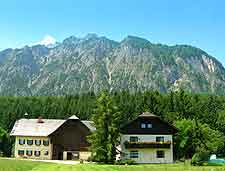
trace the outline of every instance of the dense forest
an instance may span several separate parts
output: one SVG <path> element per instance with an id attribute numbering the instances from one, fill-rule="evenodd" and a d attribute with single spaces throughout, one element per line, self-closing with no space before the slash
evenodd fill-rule
<path id="1" fill-rule="evenodd" d="M 177 158 L 189 158 L 199 152 L 215 153 L 220 155 L 225 156 L 225 151 L 223 150 L 225 139 L 225 97 L 212 95 L 200 94 L 190 94 L 182 91 L 172 92 L 165 94 L 155 91 L 151 91 L 132 93 L 125 91 L 123 92 L 109 93 L 110 98 L 116 106 L 120 114 L 120 125 L 124 124 L 130 120 L 134 119 L 136 116 L 145 111 L 151 112 L 161 117 L 177 127 L 179 131 L 175 139 L 175 150 Z M 11 151 L 13 140 L 9 137 L 9 133 L 17 119 L 24 118 L 26 113 L 28 113 L 28 118 L 37 118 L 41 116 L 44 118 L 61 118 L 65 119 L 74 114 L 83 120 L 92 119 L 98 105 L 98 100 L 101 95 L 96 95 L 92 92 L 87 94 L 72 96 L 48 97 L 0 97 L 0 151 L 2 155 L 9 156 Z"/>

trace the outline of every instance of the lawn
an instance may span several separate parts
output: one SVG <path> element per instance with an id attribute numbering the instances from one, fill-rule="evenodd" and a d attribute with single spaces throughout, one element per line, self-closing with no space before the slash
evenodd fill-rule
<path id="1" fill-rule="evenodd" d="M 148 171 L 146 170 L 153 171 L 225 171 L 225 167 L 193 167 L 189 165 L 180 164 L 176 164 L 162 165 L 164 164 L 158 165 L 144 165 L 124 166 L 103 165 L 91 164 L 67 165 L 62 164 L 58 164 L 46 163 L 29 161 L 21 160 L 16 160 L 0 159 L 0 171 Z"/>

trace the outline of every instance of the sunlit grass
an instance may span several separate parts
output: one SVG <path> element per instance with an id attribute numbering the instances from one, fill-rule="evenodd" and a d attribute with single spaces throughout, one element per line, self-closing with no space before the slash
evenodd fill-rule
<path id="1" fill-rule="evenodd" d="M 0 159 L 0 171 L 225 171 L 225 167 L 219 166 L 221 167 L 210 166 L 212 167 L 195 167 L 191 166 L 188 164 L 164 164 L 144 165 L 122 166 L 109 165 L 87 164 L 70 165 L 60 164 L 38 162 L 36 162 L 24 160 L 16 160 Z"/>

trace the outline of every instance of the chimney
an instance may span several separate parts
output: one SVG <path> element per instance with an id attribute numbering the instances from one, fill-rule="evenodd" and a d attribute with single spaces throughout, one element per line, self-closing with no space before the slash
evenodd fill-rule
<path id="1" fill-rule="evenodd" d="M 37 123 L 44 123 L 43 118 L 40 116 L 37 121 Z"/>
<path id="2" fill-rule="evenodd" d="M 24 115 L 25 118 L 28 119 L 29 114 L 26 112 Z"/>

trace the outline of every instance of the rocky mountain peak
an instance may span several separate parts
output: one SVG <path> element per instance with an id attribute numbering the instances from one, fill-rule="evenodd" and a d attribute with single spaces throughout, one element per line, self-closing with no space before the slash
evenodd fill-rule
<path id="1" fill-rule="evenodd" d="M 102 90 L 116 91 L 127 90 L 134 92 L 137 91 L 143 91 L 151 89 L 166 92 L 181 88 L 190 92 L 206 93 L 225 94 L 223 90 L 225 87 L 225 70 L 220 62 L 200 49 L 186 45 L 169 46 L 160 44 L 154 44 L 145 39 L 133 36 L 128 36 L 120 42 L 115 41 L 107 38 L 98 36 L 95 34 L 89 34 L 81 39 L 74 36 L 70 36 L 53 48 L 43 45 L 37 45 L 30 47 L 27 46 L 20 49 L 8 49 L 0 52 L 0 95 L 54 95 L 77 94 L 91 91 L 96 93 Z"/>
<path id="2" fill-rule="evenodd" d="M 71 36 L 63 40 L 63 44 L 66 45 L 72 44 L 76 44 L 80 41 L 79 40 L 78 38 L 74 36 Z"/>
<path id="3" fill-rule="evenodd" d="M 94 33 L 89 33 L 83 38 L 87 40 L 90 39 L 94 39 L 98 38 L 98 35 Z"/>
<path id="4" fill-rule="evenodd" d="M 121 44 L 126 46 L 130 46 L 138 48 L 141 48 L 150 46 L 151 44 L 147 39 L 139 38 L 141 37 L 132 36 L 128 35 L 126 38 L 121 41 Z"/>

